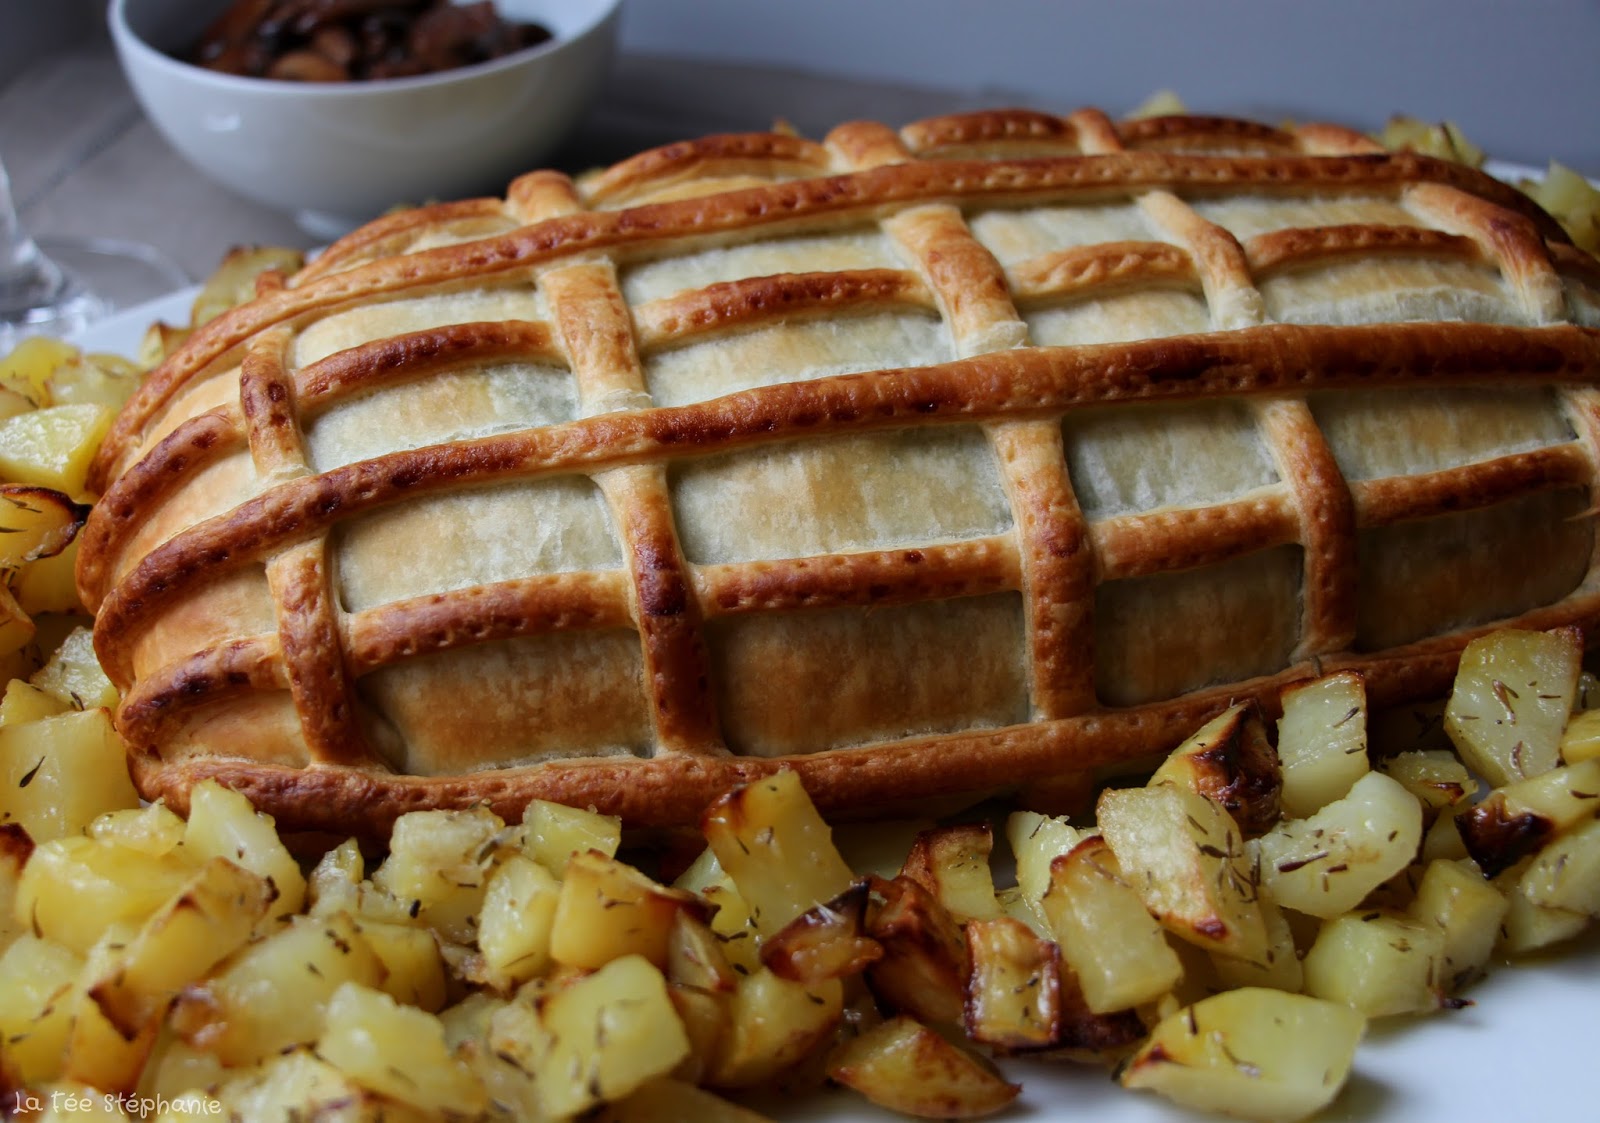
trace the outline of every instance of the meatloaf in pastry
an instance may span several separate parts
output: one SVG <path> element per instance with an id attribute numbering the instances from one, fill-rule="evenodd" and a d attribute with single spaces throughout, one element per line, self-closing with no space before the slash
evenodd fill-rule
<path id="1" fill-rule="evenodd" d="M 79 577 L 142 791 L 183 808 L 189 785 L 211 776 L 245 792 L 288 827 L 382 831 L 401 812 L 484 802 L 508 816 L 533 797 L 590 805 L 640 826 L 686 823 L 731 783 L 794 767 L 824 811 L 843 815 L 1060 783 L 1163 751 L 1232 699 L 1263 699 L 1318 670 L 1359 669 L 1379 704 L 1443 689 L 1465 641 L 1495 624 L 1591 626 L 1600 608 L 1593 512 L 1600 426 L 1600 269 L 1519 193 L 1478 171 L 1412 154 L 1391 154 L 1350 130 L 1183 116 L 1115 123 L 1100 112 L 988 111 L 889 126 L 849 122 L 817 141 L 781 133 L 725 135 L 670 145 L 581 177 L 536 171 L 506 194 L 385 216 L 200 331 L 153 374 L 116 422 L 96 468 L 104 495 L 84 532 Z"/>

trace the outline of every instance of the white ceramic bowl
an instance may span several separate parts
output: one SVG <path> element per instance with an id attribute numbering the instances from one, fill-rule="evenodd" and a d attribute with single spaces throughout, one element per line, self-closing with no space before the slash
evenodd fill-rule
<path id="1" fill-rule="evenodd" d="M 108 20 L 116 48 L 136 96 L 158 130 L 195 167 L 246 197 L 294 214 L 309 231 L 324 236 L 337 235 L 397 204 L 501 193 L 511 178 L 538 165 L 574 124 L 598 91 L 614 48 L 619 0 L 497 0 L 497 9 L 508 18 L 538 21 L 555 33 L 548 43 L 488 63 L 419 77 L 350 83 L 302 83 L 223 75 L 177 60 L 229 0 L 110 0 Z"/>

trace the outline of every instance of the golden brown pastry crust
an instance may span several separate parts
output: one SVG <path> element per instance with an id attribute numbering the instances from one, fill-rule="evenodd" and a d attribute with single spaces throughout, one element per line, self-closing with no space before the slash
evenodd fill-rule
<path id="1" fill-rule="evenodd" d="M 1156 754 L 1234 698 L 1261 699 L 1319 669 L 1360 668 L 1379 703 L 1441 689 L 1464 642 L 1497 622 L 1592 625 L 1600 605 L 1589 504 L 1600 447 L 1600 333 L 1574 321 L 1600 275 L 1524 197 L 1480 173 L 1420 156 L 1385 153 L 1349 130 L 1189 117 L 1115 123 L 1091 109 L 1063 117 L 1017 110 L 839 127 L 820 143 L 778 133 L 715 137 L 649 152 L 581 180 L 534 172 L 498 200 L 474 200 L 391 215 L 337 243 L 296 278 L 199 330 L 120 415 L 96 465 L 105 494 L 84 532 L 79 577 L 143 792 L 184 807 L 188 786 L 210 775 L 245 791 L 290 827 L 380 832 L 405 810 L 486 802 L 509 816 L 534 797 L 591 805 L 646 827 L 685 823 L 731 782 L 794 766 L 826 812 L 846 814 L 1045 785 Z M 1441 423 L 1393 466 L 1366 462 L 1398 393 L 1439 395 Z M 1430 533 L 1463 559 L 1375 629 L 1372 606 L 1406 602 L 1390 575 L 1426 566 Z M 1529 578 L 1482 540 L 1486 525 L 1540 544 Z"/>

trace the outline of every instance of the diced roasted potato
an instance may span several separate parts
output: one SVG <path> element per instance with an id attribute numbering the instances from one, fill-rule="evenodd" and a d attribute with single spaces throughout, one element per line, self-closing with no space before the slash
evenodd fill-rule
<path id="1" fill-rule="evenodd" d="M 1102 837 L 1092 836 L 1052 863 L 1050 884 L 1041 905 L 1065 961 L 1075 973 L 1089 1010 L 1105 1014 L 1153 1001 L 1172 990 L 1182 975 L 1182 966 L 1156 921 L 1146 909 L 1142 898 L 1124 878 L 1115 856 Z"/>
<path id="2" fill-rule="evenodd" d="M 1098 822 L 1126 880 L 1168 931 L 1205 949 L 1246 958 L 1257 958 L 1265 953 L 1266 939 L 1252 871 L 1246 860 L 1243 836 L 1225 809 L 1191 790 L 1171 783 L 1139 789 L 1107 789 L 1098 800 Z"/>
<path id="3" fill-rule="evenodd" d="M 130 808 L 105 812 L 92 821 L 88 829 L 89 836 L 97 841 L 156 856 L 171 854 L 184 840 L 186 828 L 185 821 L 159 801 L 139 808 Z"/>
<path id="4" fill-rule="evenodd" d="M 775 935 L 800 914 L 843 893 L 855 878 L 833 844 L 829 831 L 794 772 L 786 770 L 735 789 L 710 805 L 701 824 L 708 842 L 721 865 L 751 907 L 751 914 L 762 936 Z"/>
<path id="5" fill-rule="evenodd" d="M 20 724 L 56 715 L 64 712 L 71 707 L 51 694 L 23 680 L 13 678 L 5 687 L 4 694 L 0 696 L 0 726 Z"/>
<path id="6" fill-rule="evenodd" d="M 328 915 L 341 911 L 353 914 L 358 913 L 365 872 L 365 861 L 357 839 L 351 838 L 324 853 L 307 878 L 307 912 L 313 915 Z"/>
<path id="7" fill-rule="evenodd" d="M 531 1069 L 541 1102 L 551 1115 L 564 1118 L 606 1101 L 621 1099 L 650 1081 L 668 1074 L 688 1054 L 690 1045 L 660 971 L 642 956 L 630 955 L 609 961 L 597 971 L 541 1000 L 538 1017 L 549 1035 L 547 1046 L 536 1055 Z"/>
<path id="8" fill-rule="evenodd" d="M 341 985 L 350 981 L 376 990 L 383 984 L 385 967 L 355 923 L 347 914 L 319 918 L 297 917 L 274 934 L 247 947 L 213 977 L 183 990 L 169 1019 L 172 1026 L 189 1044 L 214 1052 L 231 1067 L 249 1065 L 290 1048 L 315 1042 L 322 1032 L 326 1006 Z"/>
<path id="9" fill-rule="evenodd" d="M 1453 810 L 1471 803 L 1482 787 L 1453 752 L 1441 750 L 1403 752 L 1388 758 L 1381 764 L 1381 771 L 1398 781 L 1419 800 L 1427 813 Z"/>
<path id="10" fill-rule="evenodd" d="M 541 863 L 552 875 L 562 876 L 568 861 L 575 854 L 598 851 L 607 856 L 614 856 L 620 844 L 621 832 L 619 819 L 587 810 L 541 800 L 532 800 L 526 808 L 521 826 L 521 845 L 527 856 Z"/>
<path id="11" fill-rule="evenodd" d="M 581 969 L 595 969 L 616 958 L 639 954 L 659 969 L 665 968 L 671 932 L 676 915 L 685 910 L 703 920 L 710 916 L 703 902 L 693 894 L 660 885 L 633 867 L 596 851 L 588 851 L 571 857 L 562 880 L 551 923 L 549 952 L 555 962 Z"/>
<path id="12" fill-rule="evenodd" d="M 837 978 L 810 985 L 785 980 L 764 967 L 742 976 L 728 1003 L 729 1021 L 703 1082 L 712 1087 L 735 1088 L 760 1084 L 791 1068 L 830 1038 L 844 1014 L 844 986 Z"/>
<path id="13" fill-rule="evenodd" d="M 1498 789 L 1456 819 L 1465 848 L 1487 875 L 1493 877 L 1537 849 L 1553 836 L 1600 812 L 1600 758 L 1571 765 L 1554 767 L 1534 777 Z"/>
<path id="14" fill-rule="evenodd" d="M 482 907 L 490 868 L 506 824 L 484 807 L 461 811 L 436 810 L 412 812 L 398 817 L 391 834 L 389 855 L 372 876 L 373 885 L 404 902 L 413 903 L 414 915 L 455 943 L 470 944 L 476 939 L 475 920 Z"/>
<path id="15" fill-rule="evenodd" d="M 1265 988 L 1245 988 L 1217 994 L 1162 1019 L 1146 1043 L 1120 1071 L 1124 1087 L 1150 1089 L 1189 1108 L 1266 1121 L 1286 1121 L 1307 1118 L 1333 1101 L 1348 1077 L 1356 1048 L 1365 1030 L 1365 1018 L 1351 1006 Z"/>
<path id="16" fill-rule="evenodd" d="M 1429 863 L 1413 900 L 1407 910 L 1411 918 L 1439 927 L 1444 937 L 1440 963 L 1440 984 L 1453 992 L 1478 975 L 1486 965 L 1494 948 L 1508 905 L 1506 898 L 1469 862 L 1438 860 Z"/>
<path id="17" fill-rule="evenodd" d="M 0 478 L 17 483 L 52 489 L 78 499 L 85 498 L 88 470 L 100 443 L 109 428 L 114 411 L 110 407 L 94 403 L 79 403 L 42 408 L 0 420 Z"/>
<path id="18" fill-rule="evenodd" d="M 718 993 L 731 992 L 737 985 L 737 975 L 724 949 L 724 944 L 707 922 L 681 910 L 675 917 L 669 939 L 666 972 L 669 982 L 701 991 Z"/>
<path id="19" fill-rule="evenodd" d="M 1352 1006 L 1369 1017 L 1375 1017 L 1431 1011 L 1439 1005 L 1438 981 L 1443 967 L 1444 937 L 1442 929 L 1384 909 L 1345 914 L 1325 921 L 1303 964 L 1307 994 Z"/>
<path id="20" fill-rule="evenodd" d="M 1151 779 L 1151 786 L 1169 782 L 1191 789 L 1225 809 L 1247 836 L 1259 835 L 1278 820 L 1282 779 L 1277 755 L 1254 708 L 1241 704 L 1229 708 L 1197 731 L 1167 757 Z"/>
<path id="21" fill-rule="evenodd" d="M 438 1019 L 424 1011 L 397 1003 L 388 994 L 346 981 L 335 991 L 328 1003 L 322 1032 L 314 1053 L 364 1087 L 430 1114 L 458 1113 L 469 1117 L 488 1105 L 484 1089 L 449 1051 Z"/>
<path id="22" fill-rule="evenodd" d="M 93 709 L 0 726 L 0 810 L 0 823 L 15 822 L 24 827 L 36 843 L 80 834 L 103 812 L 138 807 L 138 796 L 128 776 L 125 751 L 105 710 Z"/>
<path id="23" fill-rule="evenodd" d="M 0 355 L 0 387 L 23 398 L 27 403 L 24 409 L 33 409 L 50 404 L 47 387 L 52 374 L 60 367 L 75 360 L 80 352 L 70 344 L 54 337 L 34 335 L 21 340 L 8 354 Z"/>
<path id="24" fill-rule="evenodd" d="M 938 1033 L 904 1016 L 886 1020 L 845 1044 L 829 1059 L 828 1077 L 863 1094 L 867 1099 L 891 1110 L 922 1118 L 960 1119 L 981 1117 L 1002 1110 L 1018 1096 L 1020 1085 L 1009 1083 L 985 1060 L 952 1044 Z"/>
<path id="25" fill-rule="evenodd" d="M 26 917 L 33 932 L 86 956 L 112 925 L 139 926 L 178 893 L 193 875 L 196 866 L 176 854 L 157 856 L 77 835 L 42 842 L 33 851 L 17 887 L 16 916 Z"/>
<path id="26" fill-rule="evenodd" d="M 1281 698 L 1283 715 L 1279 723 L 1278 751 L 1283 775 L 1282 805 L 1286 815 L 1305 817 L 1343 796 L 1368 769 L 1365 680 L 1358 673 L 1346 671 L 1284 689 Z"/>
<path id="27" fill-rule="evenodd" d="M 1575 627 L 1544 632 L 1504 629 L 1471 641 L 1463 652 L 1445 716 L 1445 728 L 1466 763 L 1496 788 L 1539 775 L 1558 764 L 1563 732 L 1573 708 L 1582 656 L 1582 635 Z"/>
<path id="28" fill-rule="evenodd" d="M 118 693 L 101 668 L 94 650 L 91 629 L 78 626 L 68 633 L 44 665 L 29 679 L 32 684 L 52 694 L 75 709 L 91 709 L 97 707 L 113 710 L 119 702 Z"/>
<path id="29" fill-rule="evenodd" d="M 218 1091 L 219 1116 L 229 1120 L 310 1120 L 344 1123 L 420 1123 L 437 1117 L 421 1113 L 365 1089 L 336 1068 L 315 1056 L 308 1048 L 300 1048 L 272 1058 L 243 1077 L 223 1084 Z"/>
<path id="30" fill-rule="evenodd" d="M 125 1032 L 106 1017 L 90 988 L 94 982 L 106 978 L 133 930 L 120 924 L 109 927 L 103 937 L 88 953 L 81 974 L 63 1000 L 69 1013 L 70 1024 L 62 1066 L 62 1077 L 113 1093 L 130 1093 L 137 1087 L 141 1073 L 152 1051 L 160 1026 L 153 1020 L 132 1032 Z"/>
<path id="31" fill-rule="evenodd" d="M 1434 123 L 1406 115 L 1396 115 L 1391 117 L 1378 138 L 1379 142 L 1390 149 L 1413 151 L 1476 167 L 1481 166 L 1486 158 L 1484 152 L 1466 138 L 1457 125 L 1449 121 Z"/>
<path id="32" fill-rule="evenodd" d="M 1521 891 L 1533 905 L 1576 913 L 1592 918 L 1600 916 L 1600 820 L 1591 819 L 1554 839 L 1533 860 L 1523 874 L 1520 883 Z"/>
<path id="33" fill-rule="evenodd" d="M 1211 966 L 1220 985 L 1227 988 L 1266 987 L 1296 993 L 1303 989 L 1304 981 L 1303 969 L 1290 920 L 1269 893 L 1263 891 L 1259 897 L 1267 940 L 1265 948 L 1260 956 L 1250 959 L 1211 953 Z"/>
<path id="34" fill-rule="evenodd" d="M 882 946 L 864 935 L 869 882 L 861 879 L 835 899 L 807 910 L 780 931 L 763 941 L 761 949 L 762 963 L 781 977 L 807 985 L 858 974 L 882 956 Z"/>
<path id="35" fill-rule="evenodd" d="M 1380 772 L 1368 772 L 1355 782 L 1347 794 L 1306 819 L 1286 820 L 1258 840 L 1261 885 L 1283 906 L 1315 916 L 1332 917 L 1355 908 L 1374 889 L 1406 867 L 1417 854 L 1422 834 L 1421 805 L 1401 784 Z"/>
<path id="36" fill-rule="evenodd" d="M 357 929 L 382 964 L 384 971 L 381 989 L 397 1001 L 430 1012 L 440 1010 L 447 1000 L 449 983 L 438 943 L 431 930 L 410 925 L 360 917 Z"/>
<path id="37" fill-rule="evenodd" d="M 968 971 L 965 938 L 959 923 L 920 884 L 898 877 L 892 881 L 876 880 L 872 886 L 885 902 L 869 916 L 868 933 L 883 949 L 883 956 L 868 969 L 868 981 L 875 995 L 893 1011 L 906 1012 L 922 1022 L 951 1026 L 961 1024 Z"/>
<path id="38" fill-rule="evenodd" d="M 1600 758 L 1600 709 L 1586 709 L 1571 716 L 1563 733 L 1560 749 L 1560 758 L 1564 763 L 1573 764 Z"/>
<path id="39" fill-rule="evenodd" d="M 23 918 L 17 916 L 16 901 L 23 868 L 34 849 L 34 843 L 24 828 L 14 823 L 0 824 L 0 952 L 25 929 Z"/>
<path id="40" fill-rule="evenodd" d="M 1590 918 L 1583 913 L 1540 905 L 1530 900 L 1521 882 L 1525 866 L 1517 866 L 1497 878 L 1495 884 L 1507 900 L 1507 910 L 1500 929 L 1495 951 L 1508 956 L 1525 955 L 1540 951 L 1573 938 L 1584 932 L 1590 924 Z"/>
<path id="41" fill-rule="evenodd" d="M 256 811 L 247 798 L 209 779 L 194 786 L 190 793 L 190 808 L 183 845 L 190 859 L 197 862 L 220 856 L 268 880 L 277 894 L 267 913 L 270 919 L 298 913 L 304 904 L 306 883 L 299 865 L 277 834 L 273 817 Z"/>
<path id="42" fill-rule="evenodd" d="M 60 944 L 24 932 L 0 952 L 0 1042 L 5 1042 L 0 1054 L 23 1087 L 36 1087 L 59 1077 L 73 1014 L 67 999 L 82 971 L 83 958 Z"/>
<path id="43" fill-rule="evenodd" d="M 265 880 L 223 858 L 209 859 L 179 893 L 148 920 L 129 943 L 114 950 L 101 974 L 88 982 L 90 996 L 107 1020 L 129 1039 L 157 1023 L 181 988 L 204 977 L 217 963 L 243 945 L 267 911 L 273 895 Z"/>
<path id="44" fill-rule="evenodd" d="M 917 835 L 899 873 L 923 885 L 959 920 L 992 919 L 1002 914 L 996 899 L 990 860 L 993 842 L 991 830 L 986 822 L 932 828 Z"/>
<path id="45" fill-rule="evenodd" d="M 0 569 L 17 569 L 29 562 L 59 554 L 73 540 L 88 514 L 87 505 L 77 503 L 60 491 L 40 487 L 0 483 Z"/>
<path id="46" fill-rule="evenodd" d="M 296 249 L 276 246 L 238 246 L 229 250 L 218 267 L 204 282 L 191 307 L 191 322 L 194 327 L 199 327 L 219 315 L 255 297 L 260 277 L 270 270 L 290 277 L 304 266 L 304 255 Z"/>
<path id="47" fill-rule="evenodd" d="M 1047 816 L 1031 811 L 1015 811 L 1008 816 L 1005 827 L 1006 838 L 1013 855 L 1018 889 L 1024 902 L 1035 914 L 1039 923 L 1044 923 L 1040 902 L 1050 883 L 1050 867 L 1055 858 L 1068 852 L 1090 832 L 1071 826 L 1065 818 Z"/>
<path id="48" fill-rule="evenodd" d="M 1011 1051 L 1047 1048 L 1060 1043 L 1062 1013 L 1060 952 L 1057 944 L 1040 938 L 1024 925 L 1008 916 L 991 920 L 969 922 L 965 927 L 969 966 L 965 1000 L 965 1028 L 972 1041 Z"/>
<path id="49" fill-rule="evenodd" d="M 563 886 L 545 866 L 520 855 L 511 855 L 490 873 L 478 929 L 478 944 L 489 972 L 510 982 L 522 982 L 544 972 L 551 964 L 551 932 Z"/>

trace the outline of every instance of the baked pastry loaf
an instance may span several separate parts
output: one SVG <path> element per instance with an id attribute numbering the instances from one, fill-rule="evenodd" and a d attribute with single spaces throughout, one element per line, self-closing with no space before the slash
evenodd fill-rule
<path id="1" fill-rule="evenodd" d="M 1181 116 L 1115 124 L 1098 111 L 1059 116 L 1012 110 L 837 128 L 819 143 L 779 133 L 712 137 L 651 151 L 580 179 L 540 171 L 512 183 L 507 197 L 423 207 L 376 221 L 194 335 L 147 383 L 117 420 L 97 467 L 106 492 L 84 533 L 79 578 L 143 792 L 183 805 L 190 783 L 217 776 L 293 827 L 382 830 L 402 811 L 485 802 L 511 816 L 532 796 L 594 806 L 643 826 L 686 823 L 731 782 L 794 766 L 825 811 L 847 813 L 1061 782 L 1161 752 L 1233 698 L 1263 698 L 1318 669 L 1360 668 L 1380 703 L 1442 689 L 1464 642 L 1493 623 L 1589 626 L 1600 610 L 1592 504 L 1600 436 L 1600 269 L 1522 196 L 1484 174 L 1421 156 L 1386 153 L 1350 130 Z"/>

